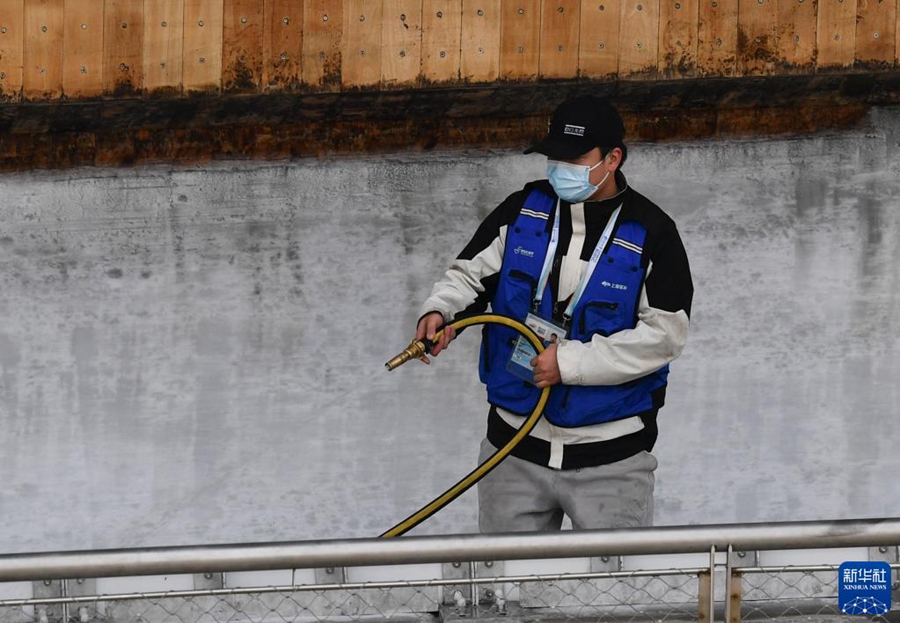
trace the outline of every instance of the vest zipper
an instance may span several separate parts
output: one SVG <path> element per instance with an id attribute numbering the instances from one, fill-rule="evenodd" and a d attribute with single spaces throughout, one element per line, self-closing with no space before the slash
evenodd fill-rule
<path id="1" fill-rule="evenodd" d="M 561 404 L 561 408 L 565 408 L 571 391 L 571 386 L 567 386 L 563 395 L 563 398 Z"/>
<path id="2" fill-rule="evenodd" d="M 485 324 L 482 329 L 482 336 L 483 354 L 485 365 L 485 372 L 489 375 L 491 367 L 490 352 L 489 342 L 488 327 L 489 325 Z"/>

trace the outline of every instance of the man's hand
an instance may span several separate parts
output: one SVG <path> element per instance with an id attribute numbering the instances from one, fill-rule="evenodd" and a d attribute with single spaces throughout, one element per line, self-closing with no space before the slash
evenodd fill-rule
<path id="1" fill-rule="evenodd" d="M 535 384 L 539 389 L 561 383 L 561 377 L 557 360 L 557 343 L 552 343 L 540 354 L 532 359 L 530 363 L 533 368 L 534 378 Z"/>
<path id="2" fill-rule="evenodd" d="M 417 326 L 416 335 L 417 340 L 427 339 L 433 342 L 437 332 L 444 323 L 443 315 L 438 312 L 431 312 L 421 318 Z M 450 341 L 455 338 L 456 332 L 452 327 L 447 326 L 441 335 L 441 339 L 432 345 L 431 355 L 436 357 L 440 352 L 448 347 Z M 426 364 L 430 364 L 430 360 L 427 355 L 420 360 Z"/>

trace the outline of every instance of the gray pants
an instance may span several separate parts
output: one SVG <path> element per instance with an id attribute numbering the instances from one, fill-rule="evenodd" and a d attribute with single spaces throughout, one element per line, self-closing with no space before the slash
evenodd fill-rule
<path id="1" fill-rule="evenodd" d="M 509 456 L 478 484 L 479 512 L 479 528 L 482 533 L 544 531 L 559 531 L 564 514 L 570 518 L 574 529 L 602 529 L 651 526 L 653 518 L 654 471 L 658 464 L 656 458 L 648 452 L 641 453 L 615 463 L 593 467 L 568 470 L 556 470 Z M 479 463 L 485 460 L 497 449 L 486 439 L 482 442 Z"/>

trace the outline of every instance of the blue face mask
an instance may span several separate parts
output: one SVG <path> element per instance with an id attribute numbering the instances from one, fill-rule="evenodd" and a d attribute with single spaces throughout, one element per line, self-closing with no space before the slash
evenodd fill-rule
<path id="1" fill-rule="evenodd" d="M 548 178 L 558 197 L 570 203 L 582 203 L 597 192 L 610 175 L 609 171 L 597 185 L 590 184 L 590 172 L 604 162 L 605 158 L 592 167 L 572 164 L 560 161 L 548 160 Z"/>

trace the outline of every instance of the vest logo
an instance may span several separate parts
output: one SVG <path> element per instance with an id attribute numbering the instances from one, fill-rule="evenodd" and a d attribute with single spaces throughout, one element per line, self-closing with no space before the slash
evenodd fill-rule
<path id="1" fill-rule="evenodd" d="M 522 256 L 533 258 L 534 256 L 534 251 L 523 248 L 521 245 L 514 249 L 514 253 L 518 255 L 524 255 Z"/>
<path id="2" fill-rule="evenodd" d="M 604 280 L 600 283 L 603 287 L 615 289 L 620 290 L 628 290 L 628 286 L 621 284 L 613 283 Z"/>
<path id="3" fill-rule="evenodd" d="M 583 137 L 586 129 L 582 126 L 570 125 L 565 125 L 564 130 L 564 134 L 576 136 Z"/>

